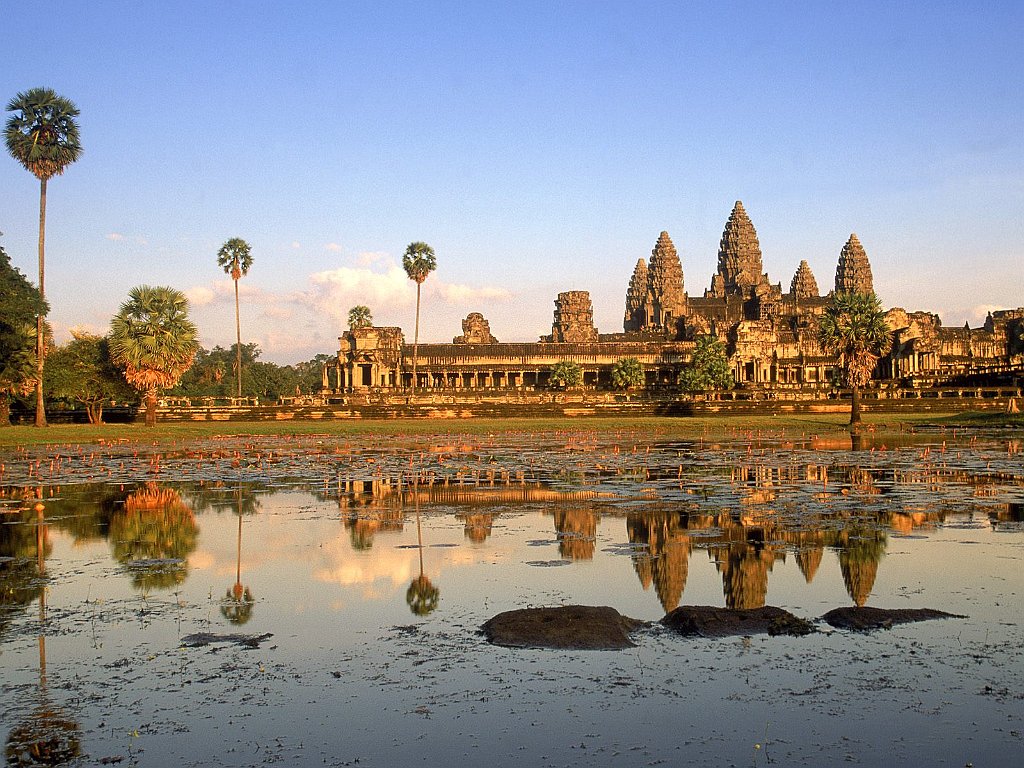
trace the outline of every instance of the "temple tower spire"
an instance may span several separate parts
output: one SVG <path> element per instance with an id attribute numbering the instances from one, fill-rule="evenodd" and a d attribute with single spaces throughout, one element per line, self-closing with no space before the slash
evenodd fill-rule
<path id="1" fill-rule="evenodd" d="M 662 231 L 652 252 L 648 274 L 648 284 L 651 301 L 651 314 L 648 318 L 648 324 L 665 328 L 674 327 L 674 321 L 685 314 L 686 304 L 682 266 L 675 247 L 666 231 Z"/>
<path id="2" fill-rule="evenodd" d="M 741 202 L 737 200 L 726 224 L 720 243 L 718 258 L 718 273 L 713 283 L 716 294 L 720 291 L 726 294 L 744 293 L 756 287 L 762 278 L 762 256 L 756 232 Z"/>
<path id="3" fill-rule="evenodd" d="M 650 308 L 649 281 L 649 272 L 646 261 L 641 258 L 636 265 L 627 290 L 624 323 L 623 327 L 625 332 L 636 332 L 642 330 L 648 325 Z"/>
<path id="4" fill-rule="evenodd" d="M 814 276 L 806 260 L 802 260 L 791 282 L 791 294 L 798 299 L 802 299 L 819 296 L 819 290 Z"/>
<path id="5" fill-rule="evenodd" d="M 867 255 L 856 234 L 851 234 L 841 252 L 837 267 L 835 282 L 835 293 L 851 292 L 860 293 L 873 293 L 873 280 L 871 268 Z"/>

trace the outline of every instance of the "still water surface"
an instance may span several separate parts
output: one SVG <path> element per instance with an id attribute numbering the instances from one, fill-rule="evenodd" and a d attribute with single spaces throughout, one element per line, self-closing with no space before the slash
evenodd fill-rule
<path id="1" fill-rule="evenodd" d="M 95 765 L 318 765 L 473 764 L 520 765 L 793 764 L 1020 765 L 1024 760 L 1024 457 L 1019 436 L 930 434 L 856 453 L 781 435 L 738 435 L 721 443 L 660 441 L 654 436 L 581 432 L 475 438 L 220 440 L 170 450 L 134 445 L 52 447 L 4 456 L 0 511 L 0 700 L 8 762 Z M 513 608 L 562 604 L 610 605 L 628 616 L 655 622 L 678 604 L 747 608 L 774 604 L 810 620 L 843 605 L 938 609 L 966 616 L 863 634 L 821 629 L 811 637 L 683 638 L 654 626 L 635 635 L 636 648 L 617 652 L 514 650 L 489 646 L 477 631 L 486 618 Z"/>

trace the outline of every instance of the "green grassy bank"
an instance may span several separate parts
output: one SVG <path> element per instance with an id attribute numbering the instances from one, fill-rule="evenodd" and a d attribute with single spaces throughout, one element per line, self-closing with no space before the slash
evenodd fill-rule
<path id="1" fill-rule="evenodd" d="M 787 432 L 795 435 L 842 433 L 847 431 L 848 416 L 840 414 L 803 415 L 670 417 L 475 419 L 421 419 L 302 421 L 205 422 L 169 423 L 150 428 L 135 424 L 99 425 L 55 425 L 44 428 L 29 426 L 0 427 L 0 448 L 15 448 L 20 446 L 92 443 L 104 441 L 124 441 L 145 443 L 176 442 L 207 438 L 251 435 L 266 436 L 325 435 L 334 437 L 380 435 L 484 434 L 518 432 L 587 431 L 607 432 L 624 431 L 647 431 L 670 437 L 727 436 L 749 431 Z M 865 416 L 865 428 L 877 434 L 900 433 L 925 425 L 1024 428 L 1024 417 L 1020 414 L 928 414 L 882 414 Z"/>

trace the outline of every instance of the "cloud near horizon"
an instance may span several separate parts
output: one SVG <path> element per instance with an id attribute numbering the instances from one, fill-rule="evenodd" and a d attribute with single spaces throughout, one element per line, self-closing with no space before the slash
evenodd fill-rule
<path id="1" fill-rule="evenodd" d="M 369 306 L 374 313 L 383 312 L 389 309 L 410 307 L 415 303 L 416 293 L 415 285 L 399 265 L 382 254 L 366 253 L 359 256 L 360 266 L 347 266 L 315 273 L 310 276 L 312 290 L 309 295 L 295 297 L 302 303 L 306 303 L 317 312 L 345 322 L 350 307 L 360 304 Z M 506 289 L 487 286 L 477 287 L 428 279 L 422 288 L 425 295 L 451 306 L 468 305 L 484 300 L 492 302 L 511 301 L 512 293 Z"/>

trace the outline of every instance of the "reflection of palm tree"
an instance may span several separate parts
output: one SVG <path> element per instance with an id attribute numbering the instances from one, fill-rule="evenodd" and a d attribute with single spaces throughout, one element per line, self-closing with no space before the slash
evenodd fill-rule
<path id="1" fill-rule="evenodd" d="M 4 524 L 0 526 L 0 634 L 6 628 L 8 621 L 13 615 L 11 609 L 25 607 L 37 598 L 43 600 L 45 572 L 40 568 L 48 552 L 49 542 L 45 534 L 41 535 L 38 524 L 38 513 L 32 509 L 35 502 L 35 492 L 27 489 L 17 516 L 8 513 L 4 517 Z"/>
<path id="2" fill-rule="evenodd" d="M 417 529 L 417 534 L 419 558 L 419 575 L 412 580 L 406 594 L 406 601 L 412 613 L 418 616 L 426 616 L 438 607 L 440 591 L 424 574 L 423 547 L 419 505 L 418 483 L 414 481 L 413 492 Z"/>
<path id="3" fill-rule="evenodd" d="M 46 765 L 57 765 L 71 760 L 80 754 L 79 723 L 66 718 L 61 710 L 49 702 L 46 690 L 46 668 L 45 629 L 46 616 L 45 587 L 39 591 L 40 604 L 39 673 L 38 703 L 34 712 L 10 731 L 6 744 L 6 756 L 8 764 L 15 766 Z M 45 576 L 46 526 L 43 504 L 39 502 L 36 506 L 37 517 L 36 534 L 36 557 L 40 576 Z"/>
<path id="4" fill-rule="evenodd" d="M 242 625 L 251 620 L 254 601 L 251 591 L 241 584 L 241 549 L 243 512 L 242 497 L 242 490 L 240 486 L 236 491 L 236 510 L 238 518 L 236 553 L 236 578 L 234 586 L 228 589 L 226 595 L 221 604 L 221 614 L 233 625 Z"/>
<path id="5" fill-rule="evenodd" d="M 149 482 L 126 497 L 124 508 L 111 518 L 110 533 L 115 559 L 130 568 L 134 586 L 139 589 L 170 588 L 184 581 L 187 576 L 187 558 L 197 545 L 198 531 L 193 512 L 175 491 Z"/>

